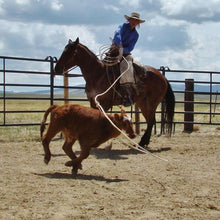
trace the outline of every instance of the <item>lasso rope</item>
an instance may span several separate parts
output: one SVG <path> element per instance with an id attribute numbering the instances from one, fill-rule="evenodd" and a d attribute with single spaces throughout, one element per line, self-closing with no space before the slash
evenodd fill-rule
<path id="1" fill-rule="evenodd" d="M 111 56 L 110 54 L 111 50 L 113 50 L 118 47 L 110 45 L 104 45 L 100 47 L 99 52 L 100 59 L 101 59 L 103 63 L 105 63 L 106 66 L 113 66 L 117 64 L 119 59 L 118 60 L 119 56 L 119 55 L 117 56 Z"/>
<path id="2" fill-rule="evenodd" d="M 155 155 L 154 155 L 146 149 L 142 147 L 127 136 L 127 134 L 125 133 L 116 126 L 108 116 L 105 111 L 101 105 L 98 101 L 98 97 L 102 96 L 108 92 L 116 83 L 127 71 L 129 68 L 129 64 L 125 58 L 123 56 L 123 58 L 126 62 L 128 66 L 126 70 L 122 73 L 120 75 L 107 90 L 102 93 L 96 95 L 95 98 L 95 102 L 97 107 L 104 115 L 112 125 L 114 127 L 122 134 L 131 142 L 135 145 L 129 145 L 129 147 L 131 147 L 133 149 L 143 153 L 152 155 L 152 156 L 157 158 L 159 159 L 167 162 L 168 160 Z"/>

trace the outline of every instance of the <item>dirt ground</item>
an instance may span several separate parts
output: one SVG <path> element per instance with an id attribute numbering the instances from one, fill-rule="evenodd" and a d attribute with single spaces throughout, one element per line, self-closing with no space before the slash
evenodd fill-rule
<path id="1" fill-rule="evenodd" d="M 106 144 L 92 151 L 90 157 L 83 162 L 83 168 L 76 179 L 71 178 L 71 168 L 63 166 L 65 162 L 69 160 L 64 154 L 61 148 L 63 141 L 59 140 L 51 142 L 51 149 L 53 156 L 48 166 L 43 163 L 43 149 L 40 141 L 0 142 L 0 219 L 72 219 L 143 219 L 220 219 L 220 131 L 213 127 L 190 134 L 178 132 L 171 138 L 163 137 L 153 137 L 150 146 L 152 154 L 142 154 L 130 149 L 120 142 L 120 139 L 114 140 L 112 150 L 105 150 Z M 153 155 L 165 158 L 168 162 L 157 159 Z M 75 148 L 79 153 L 79 147 L 77 142 Z"/>

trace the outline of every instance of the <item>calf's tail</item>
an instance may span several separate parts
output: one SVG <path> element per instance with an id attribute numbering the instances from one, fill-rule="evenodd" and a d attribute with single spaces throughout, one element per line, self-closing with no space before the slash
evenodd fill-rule
<path id="1" fill-rule="evenodd" d="M 41 124 L 40 128 L 40 132 L 41 138 L 42 138 L 44 130 L 45 130 L 45 125 L 47 118 L 47 117 L 51 111 L 57 107 L 57 105 L 53 105 L 51 106 L 45 111 Z"/>

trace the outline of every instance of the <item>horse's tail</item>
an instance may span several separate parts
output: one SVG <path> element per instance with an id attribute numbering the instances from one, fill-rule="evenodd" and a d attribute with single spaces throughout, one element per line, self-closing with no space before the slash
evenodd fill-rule
<path id="1" fill-rule="evenodd" d="M 167 130 L 169 135 L 171 135 L 172 131 L 173 123 L 174 114 L 175 104 L 175 97 L 172 89 L 170 84 L 167 79 L 168 86 L 167 91 L 165 97 L 165 120 L 167 124 Z"/>
<path id="2" fill-rule="evenodd" d="M 47 117 L 51 111 L 57 107 L 57 105 L 51 105 L 45 112 L 42 120 L 40 128 L 40 132 L 41 138 L 42 138 L 44 130 L 45 130 L 45 125 L 47 118 Z"/>

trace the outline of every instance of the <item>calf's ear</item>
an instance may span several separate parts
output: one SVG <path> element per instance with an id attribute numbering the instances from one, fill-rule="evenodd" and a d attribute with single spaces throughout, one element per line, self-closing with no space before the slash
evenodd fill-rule
<path id="1" fill-rule="evenodd" d="M 121 109 L 121 115 L 125 115 L 126 113 L 124 109 Z"/>

